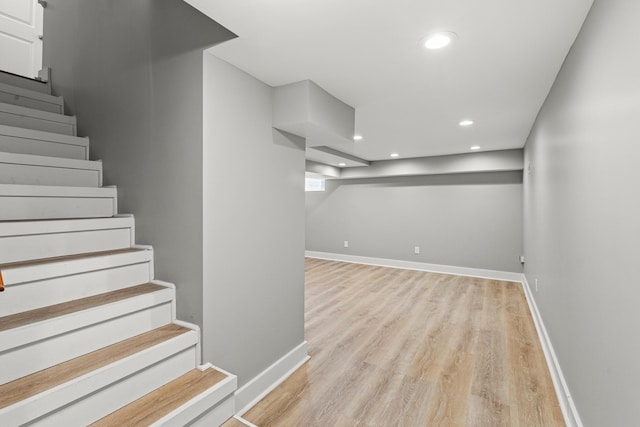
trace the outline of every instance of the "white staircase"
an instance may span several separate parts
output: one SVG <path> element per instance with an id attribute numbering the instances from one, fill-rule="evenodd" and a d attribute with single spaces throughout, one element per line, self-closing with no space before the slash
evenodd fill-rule
<path id="1" fill-rule="evenodd" d="M 153 249 L 135 244 L 135 223 L 132 215 L 118 215 L 116 187 L 102 187 L 102 162 L 88 160 L 89 139 L 76 137 L 76 118 L 63 115 L 63 102 L 61 98 L 32 90 L 33 82 L 19 86 L 4 83 L 0 80 L 0 288 L 5 290 L 0 295 L 0 426 L 87 426 L 189 425 L 218 426 L 234 415 L 233 393 L 238 383 L 235 376 L 200 361 L 200 332 L 197 326 L 175 320 L 175 287 L 171 284 L 154 280 Z"/>

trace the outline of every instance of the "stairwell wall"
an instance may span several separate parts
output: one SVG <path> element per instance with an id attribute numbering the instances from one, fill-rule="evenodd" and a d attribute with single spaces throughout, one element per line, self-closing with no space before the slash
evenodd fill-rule
<path id="1" fill-rule="evenodd" d="M 178 318 L 202 325 L 203 314 L 202 293 L 202 66 L 202 49 L 234 37 L 232 33 L 180 0 L 72 0 L 58 1 L 48 1 L 44 19 L 44 65 L 53 68 L 53 92 L 65 97 L 66 113 L 78 116 L 79 134 L 91 137 L 91 158 L 104 160 L 104 184 L 118 186 L 119 212 L 136 214 L 136 241 L 154 246 L 156 278 L 177 283 Z"/>

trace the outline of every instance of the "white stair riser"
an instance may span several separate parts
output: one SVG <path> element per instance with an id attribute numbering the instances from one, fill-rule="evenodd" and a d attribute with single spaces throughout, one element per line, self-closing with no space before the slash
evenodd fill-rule
<path id="1" fill-rule="evenodd" d="M 39 110 L 59 114 L 64 114 L 63 101 L 61 97 L 56 97 L 26 90 L 6 85 L 0 84 L 0 102 Z"/>
<path id="2" fill-rule="evenodd" d="M 76 134 L 76 129 L 75 125 L 62 122 L 41 119 L 39 118 L 23 116 L 0 111 L 0 124 L 10 126 L 20 127 L 35 130 L 58 133 L 66 135 L 75 136 Z"/>
<path id="3" fill-rule="evenodd" d="M 141 251 L 137 245 L 136 250 L 113 254 L 74 259 L 66 259 L 55 262 L 28 264 L 16 267 L 10 268 L 5 267 L 2 271 L 3 279 L 5 286 L 11 286 L 61 277 L 63 277 L 123 266 L 142 263 L 148 265 L 150 270 L 149 275 L 153 280 L 153 250 L 144 248 Z"/>
<path id="4" fill-rule="evenodd" d="M 154 307 L 165 303 L 173 304 L 175 297 L 175 288 L 165 288 L 164 289 L 104 305 L 35 323 L 29 324 L 0 332 L 0 353 L 39 341 L 53 338 L 59 335 L 70 333 L 79 329 L 105 322 L 111 319 Z"/>
<path id="5" fill-rule="evenodd" d="M 17 348 L 0 354 L 0 365 L 5 367 L 0 373 L 0 385 L 71 359 L 170 323 L 172 315 L 170 302 L 146 310 L 139 311 L 65 334 Z"/>
<path id="6" fill-rule="evenodd" d="M 21 154 L 29 154 L 56 157 L 84 160 L 88 159 L 89 148 L 86 146 L 58 143 L 34 139 L 19 138 L 0 135 L 0 151 Z"/>
<path id="7" fill-rule="evenodd" d="M 89 218 L 110 217 L 117 214 L 117 203 L 116 198 L 86 197 L 40 197 L 18 196 L 0 196 L 0 220 L 37 220 L 42 219 Z"/>
<path id="8" fill-rule="evenodd" d="M 86 138 L 82 138 L 32 130 L 5 126 L 0 126 L 0 151 L 9 153 L 26 154 L 83 160 L 89 160 L 89 140 Z"/>
<path id="9" fill-rule="evenodd" d="M 114 228 L 116 229 L 97 230 L 18 236 L 0 237 L 0 263 L 8 263 L 26 260 L 31 260 L 69 255 L 128 248 L 132 245 L 132 235 L 131 228 Z"/>
<path id="10" fill-rule="evenodd" d="M 101 409 L 104 405 L 113 405 L 121 401 L 128 403 L 133 399 L 130 394 L 140 397 L 153 389 L 155 384 L 172 380 L 192 369 L 197 337 L 189 332 L 89 373 L 35 396 L 30 399 L 0 410 L 0 425 L 21 425 L 40 418 L 34 425 L 57 426 L 83 426 L 102 417 L 113 410 Z M 62 419 L 72 417 L 67 423 Z M 59 410 L 69 404 L 65 409 Z"/>
<path id="11" fill-rule="evenodd" d="M 6 287 L 2 295 L 2 304 L 0 304 L 0 317 L 90 296 L 145 283 L 151 281 L 151 262 L 121 266 L 60 277 L 39 280 Z"/>
<path id="12" fill-rule="evenodd" d="M 80 169 L 34 165 L 14 164 L 4 163 L 0 162 L 0 184 L 50 185 L 55 186 L 94 187 L 100 187 L 102 183 L 102 170 Z"/>

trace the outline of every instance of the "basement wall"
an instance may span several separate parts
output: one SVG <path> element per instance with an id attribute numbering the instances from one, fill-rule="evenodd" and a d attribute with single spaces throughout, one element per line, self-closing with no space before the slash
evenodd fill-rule
<path id="1" fill-rule="evenodd" d="M 306 250 L 313 251 L 483 269 L 516 272 L 522 271 L 518 258 L 522 251 L 522 171 L 512 171 L 362 179 L 326 180 L 326 192 L 306 192 Z M 420 254 L 414 254 L 414 246 L 420 246 Z M 348 249 L 343 246 L 344 240 L 349 242 Z"/>
<path id="2" fill-rule="evenodd" d="M 640 271 L 640 200 L 638 186 L 640 180 L 640 57 L 637 53 L 640 42 L 640 2 L 624 0 L 596 0 L 574 44 L 541 111 L 525 147 L 525 171 L 530 165 L 530 172 L 524 175 L 524 239 L 526 260 L 525 273 L 531 288 L 538 279 L 538 290 L 534 295 L 584 426 L 638 426 L 637 388 L 640 377 L 640 341 L 638 337 L 640 289 L 638 282 Z"/>

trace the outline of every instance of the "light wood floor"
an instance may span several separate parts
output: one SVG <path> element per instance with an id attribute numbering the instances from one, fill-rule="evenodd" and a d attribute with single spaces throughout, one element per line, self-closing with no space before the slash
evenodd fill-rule
<path id="1" fill-rule="evenodd" d="M 509 426 L 564 426 L 563 419 L 530 313 L 520 284 L 490 280 L 311 259 L 306 259 L 305 331 L 311 360 L 242 417 L 259 426 Z"/>

